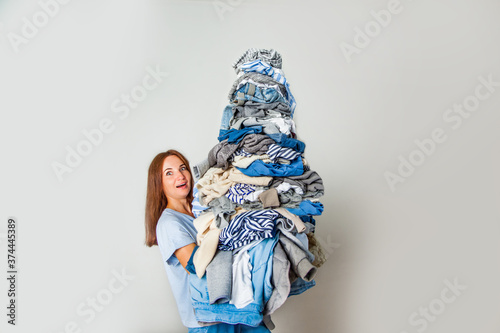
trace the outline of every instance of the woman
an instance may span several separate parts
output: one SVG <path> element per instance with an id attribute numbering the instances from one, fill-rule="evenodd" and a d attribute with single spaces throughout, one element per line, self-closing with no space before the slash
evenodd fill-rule
<path id="1" fill-rule="evenodd" d="M 190 297 L 187 264 L 196 245 L 196 238 L 197 232 L 193 224 L 194 216 L 192 212 L 193 188 L 193 182 L 189 164 L 186 158 L 176 150 L 169 150 L 159 154 L 154 158 L 149 167 L 146 204 L 146 217 L 145 221 L 146 233 L 146 246 L 158 245 L 160 249 L 169 281 L 174 295 L 182 322 L 188 328 L 188 332 L 223 332 L 227 333 L 246 332 L 269 332 L 265 326 L 253 327 L 242 325 L 219 324 L 205 327 L 200 327 L 195 317 Z"/>

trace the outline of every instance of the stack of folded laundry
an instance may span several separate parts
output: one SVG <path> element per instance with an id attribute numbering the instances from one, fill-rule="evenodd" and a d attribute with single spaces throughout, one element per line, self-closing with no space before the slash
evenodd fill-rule
<path id="1" fill-rule="evenodd" d="M 303 156 L 305 144 L 297 139 L 293 116 L 296 103 L 283 72 L 281 55 L 273 49 L 249 49 L 233 66 L 238 76 L 229 93 L 230 104 L 224 109 L 218 138 L 219 143 L 211 149 L 206 160 L 194 167 L 195 185 L 193 207 L 198 246 L 190 261 L 190 265 L 197 274 L 190 274 L 190 290 L 196 317 L 201 325 L 210 325 L 221 322 L 257 326 L 263 321 L 270 330 L 274 328 L 270 315 L 285 302 L 289 295 L 298 295 L 315 285 L 314 276 L 325 260 L 324 252 L 315 237 L 315 216 L 323 214 L 323 206 L 317 199 L 324 194 L 323 182 L 319 175 L 311 169 Z"/>

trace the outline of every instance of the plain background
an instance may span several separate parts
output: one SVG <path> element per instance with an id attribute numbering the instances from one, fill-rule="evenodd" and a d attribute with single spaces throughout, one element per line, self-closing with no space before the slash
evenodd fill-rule
<path id="1" fill-rule="evenodd" d="M 340 47 L 343 42 L 354 45 L 357 30 L 375 20 L 370 12 L 387 9 L 387 1 L 274 1 L 254 0 L 188 1 L 74 0 L 60 6 L 59 11 L 15 52 L 8 33 L 21 34 L 22 26 L 42 9 L 37 1 L 0 1 L 1 174 L 0 276 L 6 276 L 6 247 L 7 217 L 14 216 L 18 222 L 18 326 L 6 325 L 7 280 L 0 281 L 1 332 L 100 332 L 141 333 L 184 332 L 157 247 L 144 246 L 144 211 L 147 169 L 154 155 L 169 148 L 179 148 L 194 164 L 202 160 L 215 144 L 223 108 L 227 103 L 227 94 L 236 77 L 231 65 L 249 47 L 274 48 L 283 55 L 283 68 L 298 104 L 295 114 L 298 137 L 307 144 L 305 157 L 325 182 L 324 213 L 318 220 L 317 233 L 328 250 L 328 262 L 318 271 L 316 288 L 290 299 L 274 314 L 275 332 L 494 333 L 500 329 L 500 260 L 499 223 L 500 175 L 499 86 L 455 129 L 442 118 L 448 109 L 474 95 L 480 76 L 500 83 L 500 5 L 499 1 L 401 0 L 401 10 L 348 62 Z M 103 118 L 111 119 L 115 128 L 60 182 L 52 167 L 53 162 L 65 163 L 67 145 L 73 149 L 85 138 L 81 131 L 95 129 Z M 397 173 L 401 158 L 407 158 L 418 149 L 415 140 L 428 139 L 435 128 L 442 128 L 447 138 L 392 192 L 384 173 Z M 112 111 L 112 103 L 141 83 L 148 67 L 170 73 L 124 120 Z M 117 272 L 125 272 L 130 278 L 120 292 L 111 295 L 109 288 Z M 446 290 L 445 280 L 467 287 L 448 304 L 440 300 L 443 292 L 449 298 L 454 295 Z M 104 304 L 94 317 L 78 315 L 77 308 L 89 310 L 88 300 L 100 298 Z M 431 306 L 432 321 L 418 314 Z M 410 324 L 411 315 L 421 323 Z"/>

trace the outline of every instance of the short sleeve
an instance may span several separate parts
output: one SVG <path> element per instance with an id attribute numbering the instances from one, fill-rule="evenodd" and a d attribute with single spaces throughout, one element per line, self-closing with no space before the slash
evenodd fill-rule
<path id="1" fill-rule="evenodd" d="M 156 234 L 158 245 L 164 261 L 165 261 L 170 265 L 176 265 L 180 263 L 173 253 L 178 249 L 192 243 L 196 243 L 195 239 L 192 236 L 179 219 L 174 216 L 170 215 L 165 219 L 163 215 L 159 220 L 156 229 Z"/>

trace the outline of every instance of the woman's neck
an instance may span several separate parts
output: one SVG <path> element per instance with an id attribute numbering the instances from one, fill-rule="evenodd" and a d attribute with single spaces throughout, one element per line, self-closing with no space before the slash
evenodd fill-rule
<path id="1" fill-rule="evenodd" d="M 194 217 L 191 210 L 191 206 L 187 200 L 178 201 L 176 200 L 169 200 L 167 206 L 167 208 L 171 209 L 190 216 Z"/>

